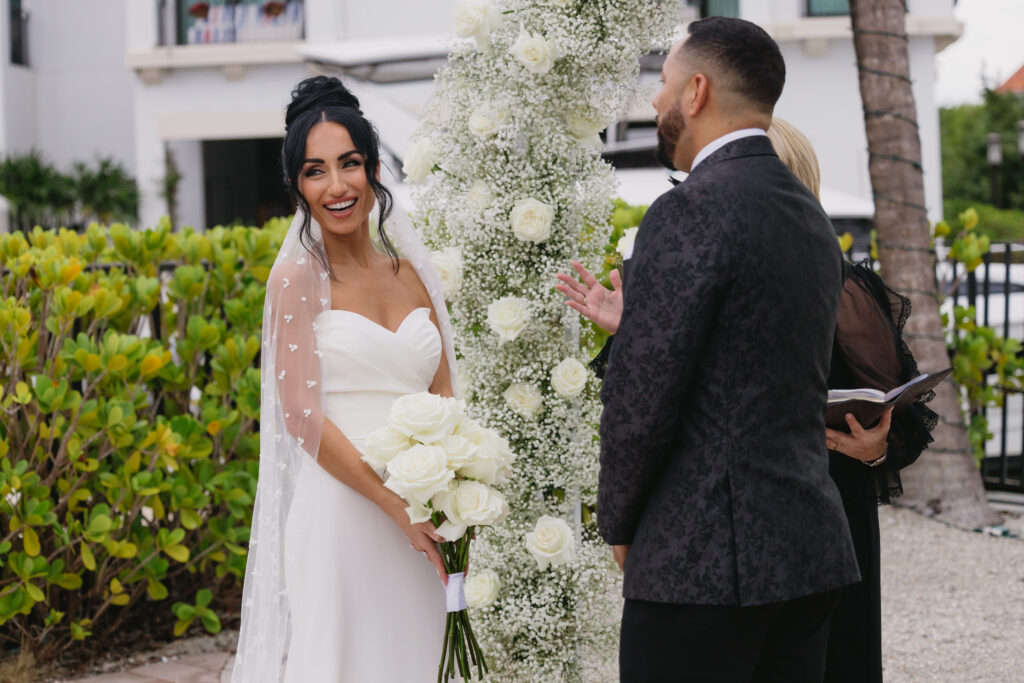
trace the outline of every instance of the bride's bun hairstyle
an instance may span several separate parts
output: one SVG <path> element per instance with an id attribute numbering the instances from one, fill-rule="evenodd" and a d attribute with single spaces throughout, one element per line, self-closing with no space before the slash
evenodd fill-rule
<path id="1" fill-rule="evenodd" d="M 397 253 L 384 232 L 384 224 L 392 209 L 393 201 L 391 193 L 376 177 L 380 162 L 380 141 L 376 129 L 362 114 L 357 97 L 336 77 L 316 76 L 301 81 L 290 94 L 292 98 L 286 110 L 282 162 L 285 184 L 293 203 L 304 213 L 303 223 L 300 229 L 300 240 L 307 250 L 317 258 L 332 278 L 336 280 L 323 245 L 311 237 L 311 212 L 308 203 L 299 190 L 299 176 L 304 165 L 307 139 L 312 128 L 319 123 L 330 122 L 340 124 L 346 128 L 356 148 L 365 160 L 364 168 L 368 182 L 375 196 L 379 210 L 378 229 L 380 243 L 394 262 L 397 272 L 398 262 Z"/>

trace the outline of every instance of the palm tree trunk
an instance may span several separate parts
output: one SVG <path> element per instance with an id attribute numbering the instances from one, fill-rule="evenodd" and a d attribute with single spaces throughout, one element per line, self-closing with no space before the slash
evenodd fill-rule
<path id="1" fill-rule="evenodd" d="M 851 0 L 851 17 L 869 152 L 869 170 L 874 196 L 879 255 L 886 283 L 911 299 L 913 313 L 906 326 L 905 337 L 923 372 L 947 367 L 950 361 L 943 333 L 936 292 L 935 257 L 925 203 L 916 107 L 910 81 L 908 40 L 905 29 L 905 0 Z M 987 503 L 981 478 L 971 451 L 957 388 L 951 380 L 941 383 L 930 407 L 941 415 L 931 447 L 923 453 L 917 463 L 902 472 L 905 494 L 901 503 L 935 513 L 958 524 L 973 527 L 1001 523 L 1001 518 Z"/>

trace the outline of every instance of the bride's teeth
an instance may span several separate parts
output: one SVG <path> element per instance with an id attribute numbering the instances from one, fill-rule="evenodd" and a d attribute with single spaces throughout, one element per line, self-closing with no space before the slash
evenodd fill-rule
<path id="1" fill-rule="evenodd" d="M 340 211 L 345 210 L 349 208 L 354 205 L 356 200 L 352 200 L 347 202 L 343 202 L 325 206 L 329 210 L 336 211 Z"/>

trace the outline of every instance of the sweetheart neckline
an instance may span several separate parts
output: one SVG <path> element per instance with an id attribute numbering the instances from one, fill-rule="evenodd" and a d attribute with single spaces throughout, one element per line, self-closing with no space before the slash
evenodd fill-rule
<path id="1" fill-rule="evenodd" d="M 335 309 L 331 308 L 321 312 L 322 313 L 332 312 L 341 313 L 346 313 L 360 318 L 377 327 L 393 335 L 397 336 L 405 324 L 412 316 L 416 312 L 422 310 L 430 310 L 430 307 L 418 307 L 411 310 L 402 320 L 397 328 L 393 330 L 374 320 L 362 314 L 346 309 Z"/>

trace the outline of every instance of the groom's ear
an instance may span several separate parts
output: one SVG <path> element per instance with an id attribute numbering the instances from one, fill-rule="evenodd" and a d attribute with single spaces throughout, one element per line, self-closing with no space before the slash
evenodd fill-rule
<path id="1" fill-rule="evenodd" d="M 682 101 L 683 111 L 691 118 L 695 116 L 704 108 L 707 103 L 709 92 L 709 82 L 707 77 L 702 73 L 696 73 L 684 89 L 684 95 Z"/>

